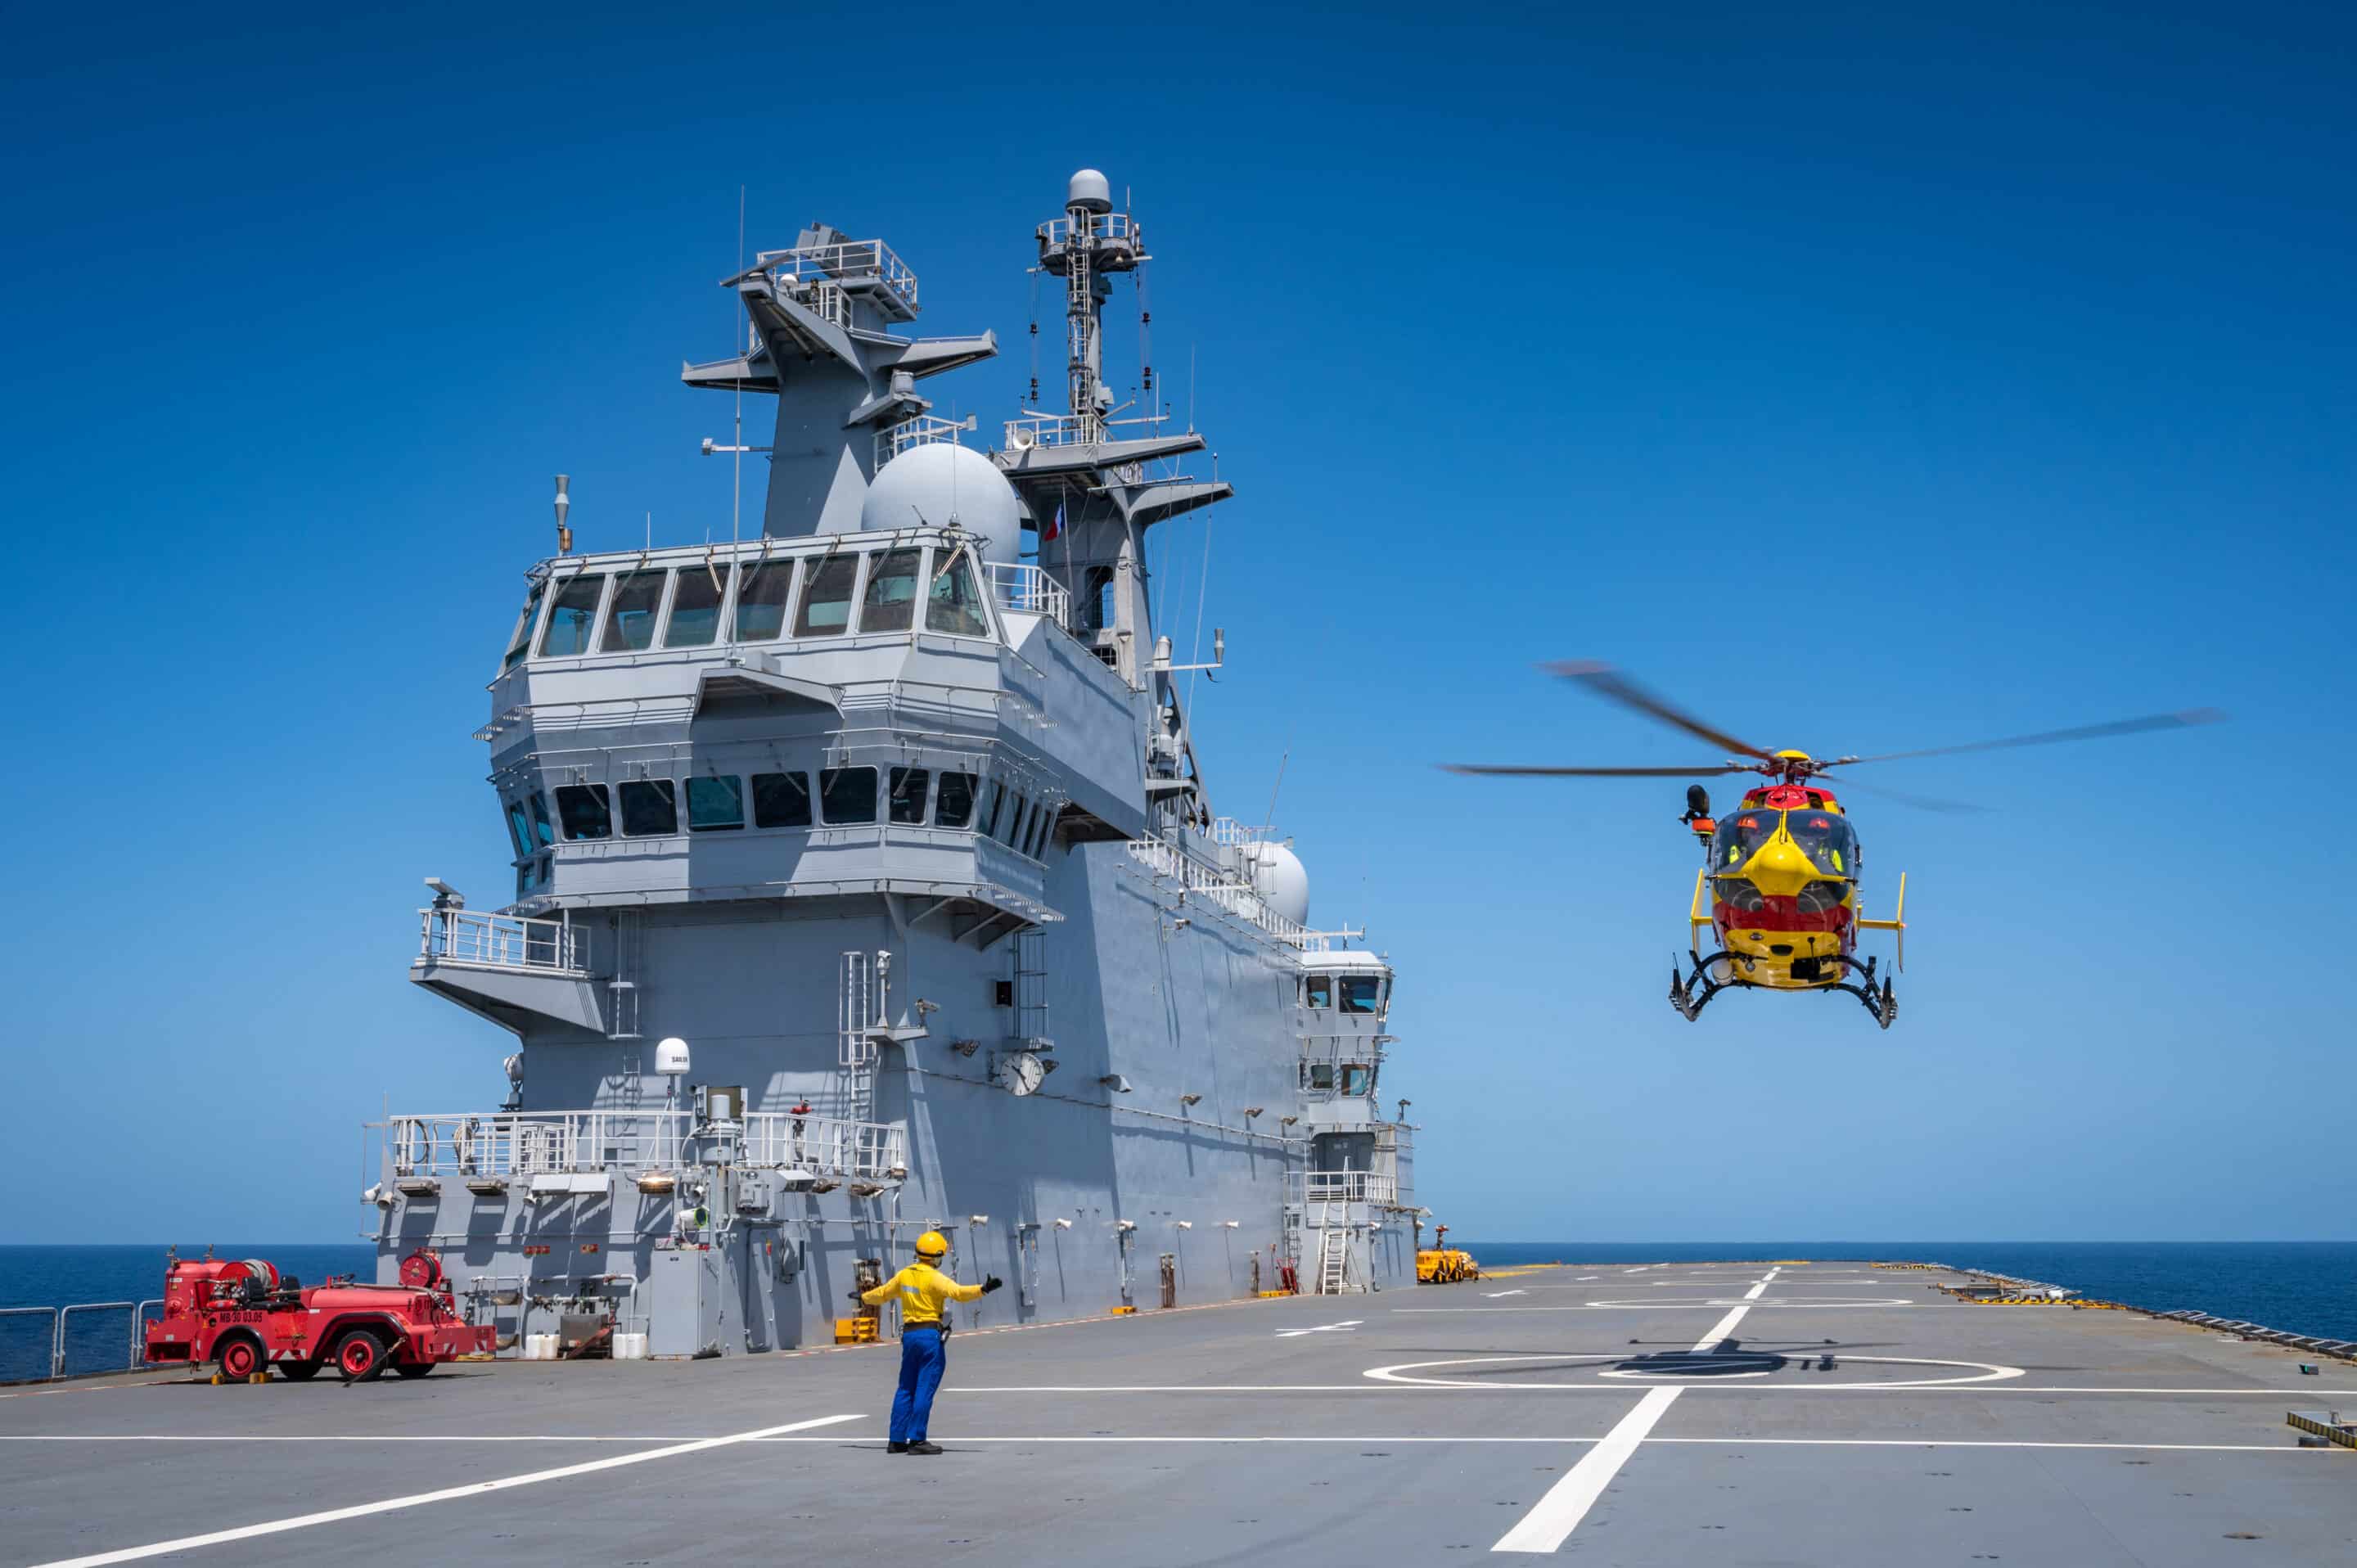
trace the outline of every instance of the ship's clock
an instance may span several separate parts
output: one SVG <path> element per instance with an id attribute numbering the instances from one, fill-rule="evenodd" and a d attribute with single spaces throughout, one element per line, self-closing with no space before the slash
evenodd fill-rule
<path id="1" fill-rule="evenodd" d="M 1039 1054 L 1029 1051 L 1014 1051 L 1003 1054 L 997 1058 L 995 1070 L 996 1080 L 1002 1088 L 1016 1095 L 1028 1095 L 1037 1091 L 1044 1082 L 1047 1073 L 1047 1065 Z"/>

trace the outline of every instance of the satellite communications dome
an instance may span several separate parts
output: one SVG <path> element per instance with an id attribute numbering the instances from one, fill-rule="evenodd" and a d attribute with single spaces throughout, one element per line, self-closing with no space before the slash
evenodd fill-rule
<path id="1" fill-rule="evenodd" d="M 1288 845 L 1270 841 L 1245 845 L 1242 853 L 1256 891 L 1274 913 L 1304 927 L 1308 924 L 1308 883 L 1305 865 Z"/>
<path id="2" fill-rule="evenodd" d="M 1112 210 L 1108 179 L 1102 172 L 1092 168 L 1083 168 L 1071 176 L 1068 185 L 1067 208 L 1078 207 L 1093 213 L 1106 213 Z"/>
<path id="3" fill-rule="evenodd" d="M 888 531 L 920 526 L 946 527 L 953 524 L 982 538 L 981 555 L 991 563 L 1017 562 L 1020 545 L 1020 505 L 1012 486 L 986 456 L 952 442 L 934 442 L 909 447 L 878 470 L 863 500 L 859 524 L 863 532 Z"/>

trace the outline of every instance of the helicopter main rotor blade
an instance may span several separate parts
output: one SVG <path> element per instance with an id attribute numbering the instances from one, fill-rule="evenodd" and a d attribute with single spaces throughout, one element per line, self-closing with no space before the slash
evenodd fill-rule
<path id="1" fill-rule="evenodd" d="M 1541 777 L 1707 778 L 1756 770 L 1739 763 L 1691 768 L 1593 768 L 1532 766 L 1442 765 L 1445 770 L 1464 775 Z"/>
<path id="2" fill-rule="evenodd" d="M 1845 794 L 1851 790 L 1862 790 L 1920 810 L 1947 814 L 1980 814 L 1993 810 L 1986 806 L 1913 794 L 1844 776 L 1839 786 Z"/>
<path id="3" fill-rule="evenodd" d="M 1769 761 L 1774 760 L 1774 753 L 1734 737 L 1698 720 L 1626 678 L 1609 664 L 1594 661 L 1559 661 L 1544 666 L 1551 673 L 1586 684 L 1591 691 L 1726 749 Z"/>
<path id="4" fill-rule="evenodd" d="M 1860 757 L 1841 757 L 1822 765 L 1827 767 L 1942 756 L 2075 741 L 2097 739 L 2146 732 L 2187 727 L 2222 721 L 2226 715 L 2219 710 L 2206 708 L 2158 714 L 2006 738 Z"/>

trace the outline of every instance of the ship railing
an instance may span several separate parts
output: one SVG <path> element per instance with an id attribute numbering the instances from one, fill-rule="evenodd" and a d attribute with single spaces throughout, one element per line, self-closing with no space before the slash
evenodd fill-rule
<path id="1" fill-rule="evenodd" d="M 1398 1202 L 1398 1187 L 1395 1176 L 1368 1171 L 1308 1172 L 1295 1173 L 1302 1201 L 1311 1203 L 1334 1201 L 1394 1205 Z"/>
<path id="2" fill-rule="evenodd" d="M 1129 213 L 1114 212 L 1092 215 L 1086 220 L 1091 237 L 1102 239 L 1136 239 L 1140 229 Z M 1062 246 L 1070 243 L 1073 235 L 1073 221 L 1069 216 L 1049 220 L 1038 226 L 1038 234 L 1040 240 L 1050 246 Z"/>
<path id="3" fill-rule="evenodd" d="M 974 417 L 971 415 L 963 420 L 951 420 L 930 414 L 920 414 L 891 425 L 875 437 L 875 465 L 879 468 L 909 448 L 937 443 L 957 444 L 963 433 L 976 428 Z"/>
<path id="4" fill-rule="evenodd" d="M 571 927 L 569 920 L 506 916 L 446 907 L 420 908 L 421 931 L 420 961 L 482 966 L 587 977 L 587 931 Z"/>
<path id="5" fill-rule="evenodd" d="M 1242 847 L 1268 841 L 1275 837 L 1275 827 L 1264 825 L 1246 825 L 1231 817 L 1219 817 L 1212 822 L 1209 836 L 1216 843 L 1224 846 Z"/>
<path id="6" fill-rule="evenodd" d="M 1004 610 L 1039 615 L 1070 630 L 1071 602 L 1068 591 L 1044 569 L 1037 565 L 1016 563 L 985 563 L 995 602 Z"/>
<path id="7" fill-rule="evenodd" d="M 512 1177 L 608 1170 L 626 1172 L 673 1169 L 693 1162 L 700 1123 L 686 1111 L 596 1111 L 402 1115 L 369 1126 L 381 1134 L 394 1177 L 468 1176 Z M 885 1177 L 906 1168 L 901 1130 L 895 1126 L 813 1114 L 797 1117 L 787 1112 L 746 1115 L 738 1124 L 743 1145 L 741 1163 L 748 1167 L 798 1169 L 840 1177 Z"/>
<path id="8" fill-rule="evenodd" d="M 1022 416 L 1004 422 L 1004 446 L 1019 452 L 1032 447 L 1057 447 L 1095 445 L 1103 439 L 1103 420 L 1093 414 L 1075 415 L 1038 414 Z"/>
<path id="9" fill-rule="evenodd" d="M 1184 897 L 1208 903 L 1233 916 L 1254 924 L 1276 938 L 1297 947 L 1321 947 L 1328 933 L 1316 932 L 1271 910 L 1251 883 L 1239 880 L 1223 868 L 1209 865 L 1157 835 L 1127 841 L 1129 854 L 1158 878 L 1177 885 Z"/>
<path id="10" fill-rule="evenodd" d="M 776 278 L 800 284 L 837 285 L 873 282 L 890 294 L 911 315 L 919 308 L 919 278 L 886 242 L 877 239 L 810 246 L 760 253 L 759 262 Z"/>

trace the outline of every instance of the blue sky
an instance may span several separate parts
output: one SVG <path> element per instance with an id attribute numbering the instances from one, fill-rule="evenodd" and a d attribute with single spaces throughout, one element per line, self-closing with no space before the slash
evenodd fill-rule
<path id="1" fill-rule="evenodd" d="M 362 1119 L 495 1103 L 505 1037 L 404 982 L 421 876 L 491 895 L 508 873 L 477 726 L 522 569 L 549 548 L 548 476 L 569 471 L 585 548 L 726 534 L 725 400 L 680 387 L 677 365 L 726 349 L 740 183 L 756 247 L 817 218 L 891 241 L 922 274 L 926 332 L 997 329 L 1004 357 L 928 386 L 948 413 L 1010 413 L 1028 377 L 1028 236 L 1083 163 L 1129 188 L 1153 242 L 1154 360 L 1240 498 L 1158 538 L 1169 602 L 1227 628 L 1231 667 L 1196 714 L 1219 809 L 1257 820 L 1289 749 L 1276 815 L 1311 868 L 1315 916 L 1363 923 L 1403 973 L 1394 1084 L 1422 1123 L 1420 1196 L 1463 1235 L 1533 1239 L 2347 1238 L 2348 1007 L 2333 768 L 2350 748 L 2356 30 L 2327 7 L 1955 9 L 1663 7 L 1235 12 L 1084 27 L 962 12 L 662 21 L 616 14 L 51 12 L 18 17 L 0 91 L 0 470 L 15 559 L 12 1072 L 3 1240 L 339 1240 L 359 1229 Z M 1694 869 L 1675 784 L 1476 782 L 1436 771 L 1441 760 L 1679 763 L 1712 755 L 1537 673 L 1553 658 L 1608 658 L 1738 732 L 1819 752 L 1892 750 L 2212 703 L 2229 726 L 1884 769 L 1878 782 L 1989 805 L 1968 819 L 1854 800 L 1880 886 L 1910 873 L 1906 1015 L 1886 1035 L 1845 1000 L 1729 996 L 1689 1026 L 1661 1000 Z M 1125 293 L 1108 332 L 1119 372 L 1135 362 Z"/>

